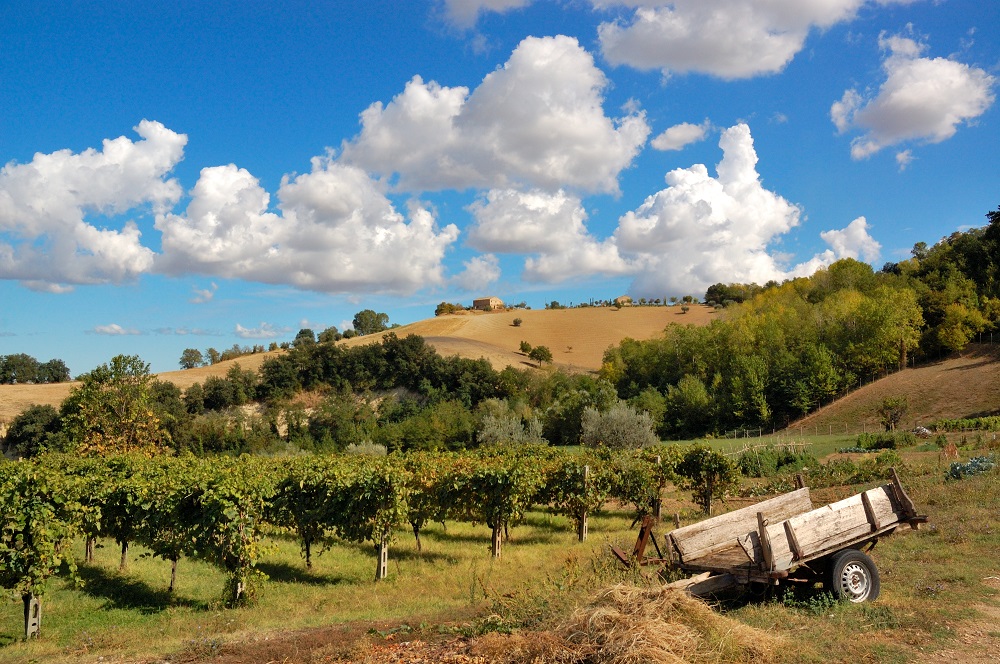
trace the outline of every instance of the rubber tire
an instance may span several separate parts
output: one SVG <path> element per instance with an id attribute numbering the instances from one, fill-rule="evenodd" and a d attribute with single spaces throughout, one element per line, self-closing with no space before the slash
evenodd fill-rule
<path id="1" fill-rule="evenodd" d="M 833 554 L 831 560 L 829 581 L 829 588 L 835 597 L 854 603 L 859 603 L 875 600 L 880 594 L 880 577 L 876 566 L 869 556 L 857 549 L 845 549 Z"/>

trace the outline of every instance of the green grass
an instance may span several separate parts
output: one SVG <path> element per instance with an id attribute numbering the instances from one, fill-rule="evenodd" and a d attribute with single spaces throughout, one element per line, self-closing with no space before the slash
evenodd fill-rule
<path id="1" fill-rule="evenodd" d="M 475 622 L 488 614 L 498 614 L 485 622 L 502 629 L 550 624 L 586 598 L 591 588 L 623 577 L 610 569 L 607 542 L 631 545 L 637 531 L 629 529 L 631 513 L 609 510 L 591 517 L 589 541 L 579 544 L 568 519 L 535 510 L 512 532 L 499 561 L 489 558 L 490 533 L 486 526 L 456 523 L 431 524 L 422 532 L 423 551 L 418 553 L 409 529 L 400 529 L 390 553 L 390 577 L 374 583 L 375 558 L 372 546 L 335 543 L 306 569 L 295 539 L 275 532 L 260 567 L 270 578 L 256 607 L 224 610 L 220 601 L 225 575 L 209 564 L 184 558 L 179 564 L 177 592 L 168 596 L 169 564 L 132 549 L 127 573 L 118 573 L 119 549 L 105 541 L 93 565 L 80 565 L 85 585 L 79 589 L 60 579 L 53 580 L 44 599 L 42 638 L 26 643 L 20 640 L 22 621 L 20 600 L 0 603 L 0 661 L 15 663 L 161 657 L 178 653 L 209 658 L 225 644 L 294 629 L 373 621 L 380 631 L 405 623 L 413 626 L 447 624 L 460 631 L 476 631 Z M 882 594 L 877 603 L 859 606 L 830 603 L 820 596 L 803 595 L 794 601 L 756 599 L 718 608 L 748 625 L 786 635 L 796 647 L 781 656 L 788 662 L 917 661 L 920 653 L 948 646 L 959 634 L 962 621 L 976 618 L 978 606 L 1000 604 L 997 593 L 982 580 L 997 576 L 996 552 L 1000 547 L 1000 475 L 997 471 L 947 483 L 936 453 L 903 450 L 906 467 L 901 476 L 919 511 L 932 519 L 924 528 L 884 538 L 871 553 L 882 575 Z M 699 517 L 685 492 L 672 492 L 666 497 L 683 512 L 685 524 Z M 844 487 L 815 492 L 815 502 L 852 493 L 856 488 Z M 842 441 L 809 439 L 807 443 L 837 448 Z"/>
<path id="2" fill-rule="evenodd" d="M 93 565 L 80 564 L 81 589 L 61 579 L 52 580 L 43 599 L 42 639 L 21 642 L 23 623 L 20 600 L 0 603 L 0 660 L 7 662 L 53 661 L 105 654 L 143 657 L 185 650 L 210 650 L 228 639 L 241 639 L 255 633 L 359 621 L 415 621 L 468 618 L 487 609 L 492 598 L 522 590 L 524 581 L 565 580 L 568 568 L 585 568 L 607 548 L 607 541 L 632 541 L 636 533 L 627 531 L 632 517 L 625 512 L 607 512 L 591 516 L 589 541 L 578 543 L 570 520 L 539 510 L 528 514 L 523 524 L 513 529 L 499 561 L 490 557 L 490 532 L 487 526 L 457 523 L 431 524 L 421 534 L 423 550 L 418 553 L 411 531 L 400 529 L 390 552 L 389 579 L 375 583 L 376 560 L 373 546 L 337 542 L 321 555 L 314 555 L 312 569 L 307 571 L 296 540 L 280 532 L 268 539 L 268 551 L 259 567 L 270 577 L 258 605 L 243 609 L 223 609 L 221 599 L 225 575 L 212 565 L 196 560 L 180 560 L 176 592 L 168 595 L 170 563 L 145 556 L 141 547 L 130 548 L 128 571 L 118 572 L 120 550 L 112 541 L 101 542 Z"/>

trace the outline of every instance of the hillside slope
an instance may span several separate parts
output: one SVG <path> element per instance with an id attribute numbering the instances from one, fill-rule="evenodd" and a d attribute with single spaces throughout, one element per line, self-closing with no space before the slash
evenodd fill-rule
<path id="1" fill-rule="evenodd" d="M 627 337 L 642 340 L 655 338 L 671 323 L 705 325 L 718 315 L 712 307 L 693 304 L 685 315 L 679 307 L 634 307 L 620 309 L 600 307 L 551 310 L 520 310 L 488 313 L 472 312 L 444 315 L 391 330 L 401 337 L 411 334 L 421 335 L 443 356 L 457 355 L 474 359 L 487 358 L 497 370 L 509 366 L 525 366 L 529 364 L 527 357 L 519 352 L 520 341 L 526 341 L 533 346 L 547 346 L 553 353 L 553 365 L 572 370 L 595 371 L 600 368 L 604 352 Z M 371 343 L 373 336 L 356 338 L 341 342 L 349 345 Z M 515 318 L 523 320 L 521 326 L 512 325 Z"/>
<path id="2" fill-rule="evenodd" d="M 798 421 L 788 428 L 793 431 L 800 428 L 807 432 L 849 432 L 881 430 L 877 409 L 885 397 L 906 396 L 909 409 L 900 425 L 908 429 L 918 425 L 925 425 L 939 419 L 971 417 L 1000 413 L 1000 344 L 971 344 L 962 354 L 902 371 L 867 385 Z"/>
<path id="3" fill-rule="evenodd" d="M 599 369 L 604 351 L 627 337 L 643 340 L 656 337 L 671 323 L 704 325 L 717 315 L 713 308 L 694 304 L 685 315 L 679 307 L 634 307 L 617 310 L 610 308 L 576 308 L 560 310 L 522 310 L 490 313 L 466 312 L 427 319 L 393 329 L 399 337 L 414 334 L 422 336 L 443 356 L 456 355 L 473 359 L 486 358 L 496 368 L 529 366 L 528 358 L 517 351 L 522 340 L 534 346 L 545 345 L 552 351 L 555 366 L 575 371 L 593 371 Z M 58 407 L 76 383 L 63 383 L 51 385 L 0 385 L 0 424 L 11 419 L 33 404 L 47 404 Z M 267 358 L 282 352 L 255 354 L 205 367 L 161 373 L 158 378 L 173 383 L 183 390 L 213 375 L 223 376 L 236 363 L 244 369 L 256 370 Z M 349 346 L 378 342 L 382 334 L 352 338 L 338 343 Z M 519 328 L 512 325 L 515 318 L 523 319 Z"/>

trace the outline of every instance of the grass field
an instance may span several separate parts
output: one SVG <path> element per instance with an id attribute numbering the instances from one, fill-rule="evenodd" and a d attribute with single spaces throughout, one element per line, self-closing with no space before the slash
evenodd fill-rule
<path id="1" fill-rule="evenodd" d="M 423 551 L 417 552 L 411 532 L 401 529 L 391 551 L 389 580 L 374 583 L 375 557 L 371 547 L 337 543 L 315 560 L 313 570 L 306 570 L 295 540 L 275 532 L 261 568 L 270 577 L 259 604 L 249 609 L 223 609 L 219 600 L 225 578 L 216 568 L 198 561 L 181 560 L 175 596 L 168 596 L 169 564 L 131 550 L 127 572 L 117 572 L 119 549 L 111 542 L 104 542 L 93 565 L 81 565 L 82 589 L 56 579 L 44 599 L 43 638 L 25 644 L 18 638 L 22 623 L 20 601 L 5 603 L 0 611 L 0 662 L 115 661 L 260 661 L 251 656 L 266 644 L 272 660 L 289 662 L 336 661 L 336 656 L 385 641 L 383 635 L 399 631 L 392 638 L 434 640 L 455 632 L 474 633 L 489 625 L 551 631 L 599 587 L 624 580 L 656 586 L 660 582 L 632 576 L 614 567 L 606 550 L 609 542 L 631 544 L 630 513 L 609 509 L 591 518 L 589 541 L 578 543 L 569 520 L 540 511 L 530 512 L 523 524 L 512 530 L 500 561 L 489 558 L 489 528 L 460 523 L 432 524 L 422 533 Z M 882 540 L 872 554 L 882 573 L 882 597 L 875 603 L 858 606 L 837 604 L 820 594 L 740 600 L 718 606 L 719 611 L 744 625 L 784 637 L 794 646 L 773 651 L 765 661 L 799 662 L 858 661 L 981 661 L 1000 646 L 1000 559 L 995 555 L 1000 545 L 1000 476 L 995 472 L 955 482 L 944 482 L 944 463 L 936 451 L 926 446 L 904 451 L 903 480 L 920 511 L 930 514 L 931 522 L 919 532 L 908 532 Z M 679 511 L 685 524 L 700 517 L 686 494 L 670 490 L 665 498 L 669 512 Z M 845 443 L 837 436 L 803 440 L 816 457 Z M 858 487 L 830 487 L 813 491 L 816 505 L 852 494 Z M 746 500 L 732 500 L 723 509 L 743 506 Z M 964 455 L 981 454 L 987 450 L 965 450 Z"/>

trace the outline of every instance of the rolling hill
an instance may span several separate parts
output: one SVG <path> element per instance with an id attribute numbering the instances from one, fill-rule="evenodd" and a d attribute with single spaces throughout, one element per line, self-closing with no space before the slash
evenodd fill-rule
<path id="1" fill-rule="evenodd" d="M 497 370 L 509 366 L 534 366 L 518 349 L 522 339 L 534 346 L 544 345 L 550 348 L 554 358 L 553 365 L 572 371 L 596 371 L 600 366 L 604 351 L 627 337 L 643 340 L 657 337 L 669 323 L 705 325 L 717 315 L 713 308 L 701 305 L 692 305 L 686 314 L 678 307 L 575 308 L 551 310 L 519 310 L 500 312 L 464 312 L 439 316 L 392 329 L 400 337 L 412 334 L 423 336 L 441 355 L 488 359 Z M 48 404 L 58 407 L 76 383 L 62 383 L 47 385 L 0 385 L 0 423 L 10 420 L 32 404 Z M 272 353 L 255 354 L 205 367 L 160 373 L 159 378 L 173 383 L 183 390 L 213 375 L 223 376 L 235 363 L 246 369 L 257 369 Z M 380 341 L 383 333 L 340 341 L 342 345 L 353 346 Z M 519 327 L 512 325 L 515 318 L 523 320 Z"/>
<path id="2" fill-rule="evenodd" d="M 391 330 L 399 336 L 416 334 L 424 337 L 441 355 L 488 359 L 497 369 L 507 366 L 525 367 L 534 365 L 518 350 L 521 340 L 551 348 L 555 366 L 574 371 L 597 371 L 605 350 L 625 338 L 648 339 L 656 337 L 668 324 L 706 324 L 718 315 L 712 308 L 695 305 L 684 315 L 679 307 L 589 308 L 557 310 L 525 310 L 491 313 L 465 312 L 423 320 Z M 908 428 L 943 418 L 956 418 L 1000 413 L 1000 345 L 972 344 L 961 354 L 911 368 L 870 383 L 794 423 L 789 430 L 848 432 L 879 429 L 876 408 L 886 396 L 906 396 L 910 405 L 902 425 Z M 32 404 L 49 404 L 58 407 L 75 383 L 48 385 L 0 385 L 0 424 L 8 421 Z M 235 363 L 246 369 L 256 369 L 273 353 L 251 355 L 205 367 L 158 374 L 160 379 L 172 382 L 183 389 L 212 375 L 224 375 Z M 355 338 L 338 342 L 351 347 L 381 340 L 381 334 Z M 522 325 L 514 327 L 513 318 L 522 318 Z"/>

